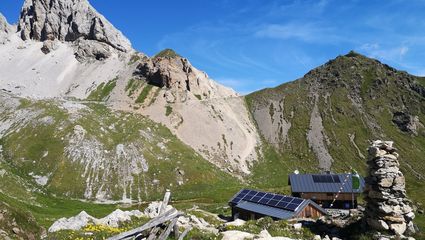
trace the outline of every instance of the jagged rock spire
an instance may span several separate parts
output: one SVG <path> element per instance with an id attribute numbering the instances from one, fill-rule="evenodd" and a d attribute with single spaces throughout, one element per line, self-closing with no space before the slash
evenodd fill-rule
<path id="1" fill-rule="evenodd" d="M 107 44 L 120 51 L 126 52 L 131 50 L 131 45 L 128 39 L 107 20 L 92 7 L 87 0 L 25 0 L 21 13 L 18 28 L 22 39 L 25 40 L 31 39 L 40 41 L 53 40 L 67 41 L 72 42 L 80 39 L 93 40 Z"/>

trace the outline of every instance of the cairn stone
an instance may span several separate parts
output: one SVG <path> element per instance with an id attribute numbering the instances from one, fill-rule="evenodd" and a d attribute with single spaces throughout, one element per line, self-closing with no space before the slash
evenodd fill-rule
<path id="1" fill-rule="evenodd" d="M 382 141 L 378 140 L 373 142 L 372 146 L 368 150 L 369 155 L 368 162 L 369 170 L 369 175 L 366 179 L 365 196 L 367 203 L 365 214 L 365 218 L 368 225 L 373 229 L 379 231 L 388 231 L 398 236 L 403 236 L 407 234 L 411 235 L 415 232 L 412 221 L 415 217 L 412 206 L 410 206 L 411 202 L 407 197 L 405 187 L 405 179 L 403 174 L 399 168 L 397 149 L 393 148 L 393 142 L 387 141 Z"/>

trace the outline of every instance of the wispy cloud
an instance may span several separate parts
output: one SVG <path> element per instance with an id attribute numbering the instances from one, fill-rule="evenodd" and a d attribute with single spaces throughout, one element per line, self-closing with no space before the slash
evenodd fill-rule
<path id="1" fill-rule="evenodd" d="M 366 43 L 359 47 L 359 50 L 364 52 L 369 56 L 374 58 L 378 58 L 384 60 L 394 62 L 400 62 L 402 61 L 404 56 L 408 53 L 409 49 L 409 47 L 404 45 L 393 47 L 385 48 L 380 45 L 381 44 L 375 43 Z"/>
<path id="2" fill-rule="evenodd" d="M 289 22 L 291 23 L 279 24 L 265 24 L 259 27 L 257 31 L 255 32 L 255 36 L 261 38 L 266 38 L 282 40 L 294 40 L 306 42 L 312 44 L 321 44 L 325 43 L 334 44 L 341 42 L 350 42 L 351 40 L 339 34 L 338 30 L 332 27 L 328 26 L 324 23 L 316 22 Z"/>

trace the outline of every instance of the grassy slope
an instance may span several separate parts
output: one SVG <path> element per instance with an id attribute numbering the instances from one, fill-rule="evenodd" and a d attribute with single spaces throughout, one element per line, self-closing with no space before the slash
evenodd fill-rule
<path id="1" fill-rule="evenodd" d="M 0 180 L 0 201 L 14 209 L 19 209 L 18 213 L 24 216 L 33 215 L 38 224 L 28 224 L 28 231 L 35 232 L 32 228 L 47 227 L 58 218 L 73 216 L 84 209 L 94 216 L 104 216 L 112 211 L 117 205 L 99 205 L 70 200 L 64 200 L 70 198 L 82 199 L 85 188 L 85 179 L 81 177 L 84 167 L 70 161 L 64 154 L 64 148 L 67 144 L 66 138 L 71 134 L 75 125 L 79 125 L 86 129 L 88 135 L 101 143 L 107 151 L 115 152 L 116 144 L 134 142 L 142 146 L 140 150 L 149 165 L 149 171 L 141 176 L 148 182 L 159 179 L 159 185 L 140 186 L 146 190 L 147 195 L 143 195 L 142 199 L 148 201 L 161 199 L 166 188 L 171 189 L 174 201 L 185 201 L 189 200 L 209 204 L 226 202 L 240 187 L 239 181 L 210 164 L 188 146 L 179 141 L 166 127 L 155 123 L 139 115 L 112 111 L 101 104 L 85 104 L 88 108 L 79 112 L 79 117 L 75 118 L 59 107 L 57 102 L 51 101 L 44 101 L 32 102 L 24 101 L 19 107 L 40 112 L 37 117 L 18 131 L 13 132 L 1 139 L 5 157 L 5 161 L 0 164 L 0 169 L 4 169 L 8 173 Z M 51 174 L 48 184 L 44 187 L 36 185 L 30 173 L 42 176 Z M 180 186 L 176 183 L 176 167 L 184 171 L 184 184 Z M 122 195 L 122 189 L 114 188 L 116 182 L 109 182 L 109 186 L 114 189 L 114 200 L 120 200 Z M 146 139 L 140 136 L 139 131 L 151 131 L 152 139 Z M 48 124 L 44 124 L 41 120 L 48 117 L 53 120 Z M 99 129 L 108 129 L 114 123 L 115 129 L 104 132 Z M 163 143 L 165 148 L 160 148 L 159 143 Z"/>
<path id="2" fill-rule="evenodd" d="M 332 144 L 328 145 L 328 149 L 335 161 L 332 168 L 336 172 L 348 171 L 350 167 L 354 167 L 364 175 L 367 169 L 366 160 L 361 158 L 349 139 L 349 134 L 355 134 L 355 142 L 363 155 L 368 156 L 366 151 L 370 140 L 378 139 L 393 140 L 400 153 L 401 168 L 407 179 L 407 193 L 415 201 L 425 205 L 425 192 L 419 190 L 425 188 L 425 180 L 417 178 L 412 172 L 411 168 L 423 174 L 425 170 L 423 165 L 425 148 L 425 137 L 421 134 L 414 136 L 400 131 L 392 122 L 392 112 L 399 110 L 407 110 L 400 107 L 402 102 L 411 114 L 418 115 L 422 122 L 425 118 L 425 111 L 424 99 L 414 92 L 400 86 L 400 78 L 403 79 L 404 75 L 386 76 L 385 70 L 375 68 L 375 63 L 365 58 L 360 58 L 360 66 L 366 66 L 360 74 L 364 76 L 358 86 L 359 77 L 353 76 L 355 72 L 351 70 L 340 75 L 340 82 L 344 82 L 349 85 L 342 85 L 330 82 L 322 82 L 322 88 L 327 90 L 320 93 L 319 108 L 326 134 Z M 312 108 L 308 94 L 308 84 L 302 79 L 297 81 L 285 84 L 273 89 L 267 89 L 248 95 L 246 100 L 251 111 L 258 106 L 267 106 L 271 100 L 284 100 L 284 113 L 285 119 L 290 119 L 292 126 L 288 134 L 289 141 L 276 148 L 270 147 L 267 142 L 263 140 L 265 146 L 263 150 L 265 157 L 254 169 L 253 181 L 261 187 L 274 189 L 278 188 L 288 191 L 287 180 L 287 173 L 296 168 L 304 172 L 316 172 L 317 161 L 309 149 L 306 140 L 306 135 L 309 129 L 310 113 Z M 367 119 L 353 105 L 351 101 L 347 96 L 350 91 L 356 91 L 359 89 L 365 112 L 380 126 L 381 130 L 377 131 L 368 128 L 366 123 Z M 337 69 L 352 65 L 352 60 L 346 57 L 339 58 Z M 423 216 L 419 216 L 417 222 L 421 227 L 425 228 Z M 382 85 L 381 79 L 388 79 L 387 85 Z M 286 113 L 293 110 L 293 118 Z M 423 83 L 423 78 L 417 78 L 418 83 Z M 355 89 L 346 86 L 356 86 Z M 329 95 L 327 99 L 323 97 Z"/>
<path id="3" fill-rule="evenodd" d="M 87 98 L 87 100 L 94 101 L 104 101 L 108 99 L 111 93 L 116 86 L 116 83 L 118 79 L 118 77 L 116 77 L 116 78 L 106 83 L 102 83 L 94 90 L 93 90 Z"/>

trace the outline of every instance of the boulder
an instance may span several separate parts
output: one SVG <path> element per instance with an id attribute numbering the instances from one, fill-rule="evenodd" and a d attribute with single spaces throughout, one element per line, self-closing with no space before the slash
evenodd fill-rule
<path id="1" fill-rule="evenodd" d="M 223 237 L 222 240 L 240 240 L 253 239 L 254 237 L 254 235 L 250 233 L 239 231 L 231 230 L 233 231 L 226 231 L 222 233 Z"/>
<path id="2" fill-rule="evenodd" d="M 54 40 L 47 40 L 43 42 L 43 48 L 42 46 L 41 51 L 45 54 L 47 54 L 57 49 L 58 47 L 58 42 Z"/>
<path id="3" fill-rule="evenodd" d="M 266 238 L 264 239 L 270 238 L 272 237 L 269 232 L 265 229 L 261 231 L 257 236 L 259 238 Z"/>

